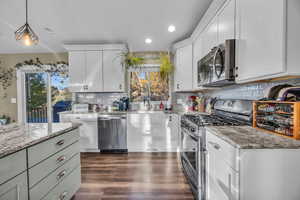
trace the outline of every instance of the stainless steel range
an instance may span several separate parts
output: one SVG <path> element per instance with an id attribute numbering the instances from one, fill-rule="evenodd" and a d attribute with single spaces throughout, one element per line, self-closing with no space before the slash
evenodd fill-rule
<path id="1" fill-rule="evenodd" d="M 180 150 L 182 167 L 190 185 L 194 195 L 197 200 L 206 200 L 206 179 L 205 175 L 206 157 L 206 151 L 205 142 L 206 134 L 205 127 L 210 126 L 237 126 L 250 125 L 252 118 L 252 102 L 245 100 L 217 100 L 214 106 L 214 114 L 210 115 L 206 114 L 199 114 L 193 115 L 189 114 L 181 116 L 181 139 Z"/>

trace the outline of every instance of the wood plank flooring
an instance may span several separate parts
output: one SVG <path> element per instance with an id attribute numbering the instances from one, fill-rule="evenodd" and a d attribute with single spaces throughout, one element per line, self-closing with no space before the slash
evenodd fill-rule
<path id="1" fill-rule="evenodd" d="M 194 199 L 180 166 L 177 153 L 140 153 L 118 154 L 83 153 L 81 156 L 82 170 L 82 184 L 80 189 L 73 198 L 75 200 L 154 200 L 190 200 Z"/>

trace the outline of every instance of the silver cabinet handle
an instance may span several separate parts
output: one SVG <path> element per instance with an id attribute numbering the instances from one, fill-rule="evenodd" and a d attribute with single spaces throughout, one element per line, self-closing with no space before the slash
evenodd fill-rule
<path id="1" fill-rule="evenodd" d="M 229 200 L 232 200 L 232 178 L 231 174 L 228 174 L 228 184 L 229 196 Z"/>
<path id="2" fill-rule="evenodd" d="M 65 143 L 64 139 L 61 140 L 56 143 L 56 145 L 61 146 Z"/>
<path id="3" fill-rule="evenodd" d="M 122 84 L 120 84 L 119 87 L 120 91 L 122 88 Z"/>
<path id="4" fill-rule="evenodd" d="M 169 121 L 172 122 L 172 116 L 169 116 Z"/>
<path id="5" fill-rule="evenodd" d="M 65 176 L 66 174 L 66 170 L 65 170 L 61 171 L 61 172 L 57 174 L 57 180 L 59 180 Z"/>
<path id="6" fill-rule="evenodd" d="M 57 161 L 58 163 L 62 162 L 67 158 L 65 157 L 67 156 L 63 155 L 59 157 L 58 156 Z"/>
<path id="7" fill-rule="evenodd" d="M 67 191 L 64 192 L 59 195 L 59 200 L 63 200 L 67 197 L 68 193 Z"/>
<path id="8" fill-rule="evenodd" d="M 178 83 L 177 85 L 177 89 L 180 89 L 180 87 Z"/>
<path id="9" fill-rule="evenodd" d="M 222 147 L 220 145 L 214 142 L 209 141 L 208 143 L 214 147 L 214 148 L 218 150 Z"/>
<path id="10" fill-rule="evenodd" d="M 84 85 L 83 89 L 86 90 L 88 90 L 88 85 Z"/>

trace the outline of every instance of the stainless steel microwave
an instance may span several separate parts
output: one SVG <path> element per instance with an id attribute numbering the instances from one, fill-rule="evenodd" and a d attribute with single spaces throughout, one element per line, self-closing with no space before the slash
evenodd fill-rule
<path id="1" fill-rule="evenodd" d="M 233 84 L 235 83 L 235 40 L 226 40 L 225 43 L 215 47 L 205 56 L 200 60 L 198 61 L 197 65 L 197 76 L 198 86 L 215 87 Z"/>

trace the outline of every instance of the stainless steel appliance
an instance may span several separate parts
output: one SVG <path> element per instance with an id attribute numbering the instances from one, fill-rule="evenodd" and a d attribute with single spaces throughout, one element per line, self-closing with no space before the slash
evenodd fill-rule
<path id="1" fill-rule="evenodd" d="M 206 168 L 205 170 L 206 162 L 206 148 L 205 143 L 206 137 L 206 133 L 205 126 L 234 126 L 251 125 L 252 115 L 252 102 L 244 100 L 217 100 L 214 105 L 213 110 L 213 114 L 183 115 L 181 119 L 181 138 L 180 151 L 182 167 L 185 174 L 190 185 L 194 195 L 197 200 L 206 200 Z"/>
<path id="2" fill-rule="evenodd" d="M 229 85 L 234 83 L 235 77 L 235 40 L 226 40 L 225 43 L 213 48 L 205 57 L 198 61 L 198 70 L 197 74 L 198 80 L 198 86 L 209 86 L 209 87 Z"/>
<path id="3" fill-rule="evenodd" d="M 100 115 L 98 118 L 98 141 L 100 152 L 115 153 L 120 153 L 127 152 L 127 119 L 126 114 L 122 115 L 117 115 L 113 114 L 115 115 Z"/>

